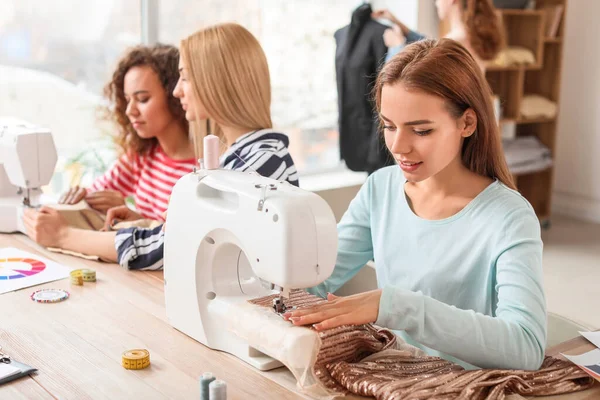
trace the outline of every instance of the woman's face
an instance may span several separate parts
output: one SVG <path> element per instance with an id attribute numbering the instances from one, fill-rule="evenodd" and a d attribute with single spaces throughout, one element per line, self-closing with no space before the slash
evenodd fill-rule
<path id="1" fill-rule="evenodd" d="M 154 70 L 148 66 L 137 66 L 129 69 L 124 78 L 124 94 L 127 105 L 126 114 L 138 136 L 144 139 L 148 139 L 160 136 L 175 119 L 169 109 L 167 99 L 167 94 L 161 84 L 158 76 Z"/>
<path id="2" fill-rule="evenodd" d="M 477 124 L 475 113 L 469 108 L 460 118 L 456 119 L 450 114 L 445 103 L 442 98 L 419 91 L 406 89 L 402 83 L 391 85 L 384 85 L 382 89 L 380 115 L 384 123 L 384 134 L 387 147 L 403 171 L 407 180 L 413 182 L 420 182 L 438 174 L 452 163 L 461 162 L 461 149 L 464 137 L 470 136 L 476 128 Z"/>
<path id="3" fill-rule="evenodd" d="M 189 121 L 208 119 L 208 116 L 204 107 L 193 91 L 193 82 L 190 81 L 188 68 L 180 56 L 179 69 L 180 76 L 176 86 L 172 94 L 180 100 L 182 107 L 185 111 L 185 118 Z"/>

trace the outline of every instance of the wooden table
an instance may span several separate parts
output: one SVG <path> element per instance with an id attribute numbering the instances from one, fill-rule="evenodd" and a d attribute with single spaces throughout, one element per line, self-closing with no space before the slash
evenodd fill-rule
<path id="1" fill-rule="evenodd" d="M 199 399 L 198 377 L 208 370 L 228 383 L 228 399 L 306 399 L 296 391 L 292 376 L 285 368 L 263 373 L 232 356 L 211 350 L 171 327 L 167 320 L 164 302 L 162 271 L 143 271 L 129 272 L 114 264 L 100 263 L 49 252 L 38 246 L 22 235 L 0 234 L 0 247 L 13 247 L 42 256 L 73 268 L 91 268 L 97 271 L 97 282 L 72 287 L 68 279 L 0 295 L 0 344 L 7 353 L 17 360 L 37 368 L 38 372 L 32 376 L 0 386 L 0 399 L 185 399 Z M 147 348 L 151 355 L 151 366 L 143 370 L 132 371 L 121 368 L 121 352 L 134 348 Z M 58 288 L 68 290 L 72 295 L 67 301 L 51 304 L 36 303 L 30 300 L 30 293 L 41 288 Z M 582 338 L 561 345 L 551 351 L 578 354 L 592 348 Z M 600 399 L 600 384 L 594 390 L 551 399 L 588 400 Z"/>

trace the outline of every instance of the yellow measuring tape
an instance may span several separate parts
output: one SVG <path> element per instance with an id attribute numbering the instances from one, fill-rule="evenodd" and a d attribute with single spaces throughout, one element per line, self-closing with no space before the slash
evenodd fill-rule
<path id="1" fill-rule="evenodd" d="M 70 276 L 71 284 L 76 285 L 83 285 L 83 277 L 82 270 L 78 269 L 70 272 Z"/>
<path id="2" fill-rule="evenodd" d="M 150 355 L 148 350 L 142 349 L 134 349 L 123 352 L 122 357 L 122 366 L 126 369 L 136 370 L 145 368 L 150 365 Z"/>
<path id="3" fill-rule="evenodd" d="M 76 285 L 83 285 L 84 282 L 96 282 L 96 272 L 91 269 L 77 269 L 70 272 L 71 284 Z"/>
<path id="4" fill-rule="evenodd" d="M 83 269 L 82 271 L 83 281 L 86 282 L 95 282 L 96 280 L 96 274 L 95 270 L 89 269 Z"/>

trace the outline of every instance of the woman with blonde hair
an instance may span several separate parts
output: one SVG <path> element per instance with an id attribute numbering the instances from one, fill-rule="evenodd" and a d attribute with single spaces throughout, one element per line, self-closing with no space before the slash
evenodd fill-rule
<path id="1" fill-rule="evenodd" d="M 180 77 L 173 93 L 179 100 L 194 133 L 197 154 L 202 154 L 203 137 L 208 133 L 214 133 L 222 139 L 223 147 L 220 162 L 222 168 L 244 171 L 254 171 L 264 176 L 298 185 L 298 175 L 288 149 L 289 142 L 286 135 L 273 130 L 270 114 L 271 92 L 269 71 L 266 57 L 258 41 L 248 30 L 237 24 L 229 23 L 208 27 L 182 40 L 179 67 Z M 81 253 L 99 255 L 108 261 L 118 261 L 120 265 L 128 269 L 161 269 L 163 264 L 164 229 L 162 225 L 153 229 L 133 228 L 124 229 L 117 232 L 95 232 L 78 230 L 68 227 L 57 213 L 52 213 L 55 220 L 53 226 L 54 232 L 39 224 L 28 229 L 28 235 L 41 244 L 50 247 L 57 247 Z M 106 219 L 117 218 L 128 221 L 130 212 L 126 207 L 110 210 Z"/>

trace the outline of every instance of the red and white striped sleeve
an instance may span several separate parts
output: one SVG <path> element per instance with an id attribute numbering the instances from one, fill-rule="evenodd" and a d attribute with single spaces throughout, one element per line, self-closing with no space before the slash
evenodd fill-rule
<path id="1" fill-rule="evenodd" d="M 139 177 L 140 170 L 139 165 L 139 156 L 137 155 L 130 156 L 123 154 L 104 175 L 96 179 L 92 185 L 88 189 L 88 193 L 104 190 L 115 190 L 119 192 L 125 197 L 135 194 L 136 187 Z"/>

